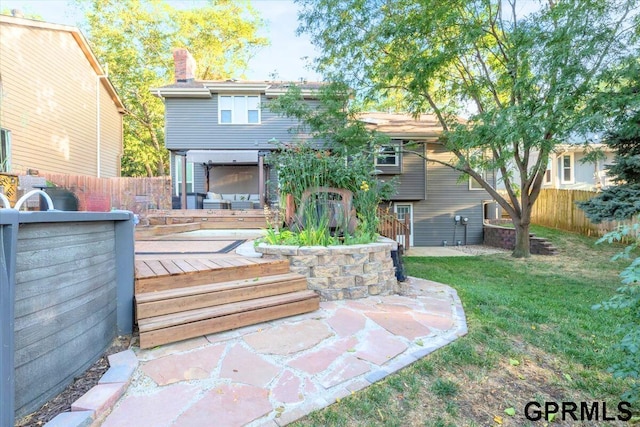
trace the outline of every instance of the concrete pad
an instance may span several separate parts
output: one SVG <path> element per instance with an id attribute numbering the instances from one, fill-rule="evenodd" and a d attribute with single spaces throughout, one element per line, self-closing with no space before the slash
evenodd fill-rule
<path id="1" fill-rule="evenodd" d="M 430 247 L 418 247 L 414 246 L 405 252 L 405 256 L 437 257 L 451 257 L 468 256 L 472 256 L 471 254 L 449 247 L 438 246 Z"/>

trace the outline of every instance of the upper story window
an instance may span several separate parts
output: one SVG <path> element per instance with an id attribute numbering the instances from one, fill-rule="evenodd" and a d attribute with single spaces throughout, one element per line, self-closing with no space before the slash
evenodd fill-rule
<path id="1" fill-rule="evenodd" d="M 0 129 L 0 172 L 9 172 L 11 168 L 10 167 L 10 152 L 11 132 L 6 129 Z"/>
<path id="2" fill-rule="evenodd" d="M 258 95 L 219 95 L 219 124 L 260 124 L 261 120 L 261 114 L 259 106 L 260 98 Z"/>
<path id="3" fill-rule="evenodd" d="M 379 149 L 376 157 L 375 162 L 376 166 L 399 166 L 399 147 L 394 145 L 395 146 L 384 146 Z"/>
<path id="4" fill-rule="evenodd" d="M 573 153 L 569 153 L 561 156 L 561 183 L 565 184 L 569 184 L 574 182 L 574 157 Z"/>

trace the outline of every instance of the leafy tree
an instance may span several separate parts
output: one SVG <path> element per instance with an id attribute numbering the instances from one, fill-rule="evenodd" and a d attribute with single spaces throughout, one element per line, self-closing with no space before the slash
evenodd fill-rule
<path id="1" fill-rule="evenodd" d="M 187 9 L 174 8 L 165 0 L 90 0 L 89 2 L 78 0 L 78 5 L 84 8 L 87 24 L 88 39 L 97 57 L 108 66 L 109 76 L 128 110 L 124 123 L 124 154 L 122 162 L 122 174 L 130 176 L 150 176 L 167 174 L 168 153 L 164 146 L 164 117 L 162 101 L 151 93 L 150 89 L 168 84 L 173 80 L 172 48 L 187 47 L 198 63 L 197 79 L 226 79 L 243 72 L 248 61 L 258 48 L 266 44 L 266 40 L 255 35 L 262 22 L 247 2 L 224 0 L 198 3 L 198 7 Z"/>
<path id="2" fill-rule="evenodd" d="M 615 72 L 622 76 L 624 84 L 615 90 L 611 96 L 606 99 L 610 101 L 601 107 L 617 113 L 611 129 L 605 137 L 605 143 L 615 151 L 614 163 L 608 167 L 608 174 L 619 184 L 606 189 L 591 200 L 577 204 L 582 208 L 589 219 L 596 223 L 608 220 L 621 220 L 628 219 L 640 213 L 640 60 L 635 60 Z"/>
<path id="3" fill-rule="evenodd" d="M 357 213 L 360 224 L 357 237 L 364 238 L 358 243 L 375 241 L 378 223 L 377 208 L 381 201 L 387 199 L 393 194 L 395 180 L 382 182 L 375 179 L 373 156 L 375 147 L 389 141 L 389 137 L 368 129 L 363 122 L 357 120 L 359 108 L 350 101 L 350 90 L 338 81 L 321 86 L 317 93 L 319 100 L 318 104 L 311 104 L 305 101 L 298 86 L 293 84 L 286 94 L 270 102 L 267 107 L 272 111 L 281 115 L 298 119 L 299 126 L 290 130 L 295 134 L 309 136 L 311 142 L 296 141 L 292 144 L 281 144 L 278 151 L 268 158 L 268 162 L 277 166 L 279 170 L 279 183 L 282 193 L 293 195 L 295 204 L 300 207 L 302 194 L 307 188 L 327 186 L 350 190 L 354 194 L 353 206 Z"/>
<path id="4" fill-rule="evenodd" d="M 453 155 L 448 163 L 429 158 L 474 178 L 511 216 L 517 233 L 515 257 L 529 257 L 529 228 L 532 207 L 539 195 L 550 152 L 570 135 L 595 130 L 602 122 L 601 117 L 588 107 L 596 95 L 599 79 L 603 71 L 616 65 L 626 55 L 635 35 L 629 28 L 638 13 L 638 0 L 573 0 L 551 1 L 527 12 L 513 0 L 398 0 L 393 2 L 374 0 L 297 0 L 302 6 L 299 31 L 309 33 L 321 51 L 316 67 L 329 79 L 344 81 L 362 98 L 377 100 L 389 93 L 403 93 L 403 109 L 414 114 L 429 112 L 435 114 L 444 130 L 442 142 Z M 483 178 L 482 170 L 499 170 L 505 190 L 501 193 Z M 465 123 L 461 123 L 460 116 L 469 116 Z"/>

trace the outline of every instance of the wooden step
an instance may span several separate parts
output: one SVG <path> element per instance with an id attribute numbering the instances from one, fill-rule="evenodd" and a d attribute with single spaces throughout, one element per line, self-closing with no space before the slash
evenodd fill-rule
<path id="1" fill-rule="evenodd" d="M 306 290 L 286 294 L 255 299 L 206 308 L 192 310 L 185 312 L 164 315 L 146 319 L 141 319 L 138 323 L 140 334 L 140 348 L 147 348 L 195 337 L 228 330 L 272 320 L 313 311 L 319 309 L 319 297 L 314 291 Z"/>
<path id="2" fill-rule="evenodd" d="M 140 226 L 136 226 L 135 231 L 135 240 L 141 240 L 150 239 L 171 234 L 200 230 L 200 223 L 185 223 L 183 224 L 160 225 Z"/>
<path id="3" fill-rule="evenodd" d="M 136 270 L 135 294 L 139 294 L 223 282 L 234 280 L 249 279 L 280 274 L 285 274 L 289 272 L 289 260 L 267 260 L 236 257 L 228 258 L 202 259 L 150 260 L 143 260 L 135 262 Z"/>
<path id="4" fill-rule="evenodd" d="M 293 292 L 307 289 L 307 281 L 305 276 L 293 273 L 237 280 L 226 282 L 192 286 L 184 288 L 178 288 L 161 291 L 136 294 L 136 300 L 137 319 L 141 319 L 202 308 Z"/>

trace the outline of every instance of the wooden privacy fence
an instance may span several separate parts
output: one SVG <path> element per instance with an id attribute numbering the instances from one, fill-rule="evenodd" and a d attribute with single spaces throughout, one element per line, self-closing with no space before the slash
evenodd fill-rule
<path id="1" fill-rule="evenodd" d="M 379 220 L 378 229 L 378 233 L 382 236 L 397 241 L 400 245 L 401 243 L 406 251 L 410 246 L 410 229 L 409 216 L 405 215 L 404 221 L 400 221 L 397 216 L 391 213 L 386 209 L 378 208 L 378 216 Z"/>
<path id="2" fill-rule="evenodd" d="M 80 175 L 73 175 L 46 173 L 41 173 L 39 176 L 56 185 L 72 191 L 78 199 L 78 209 L 82 211 L 109 211 L 113 209 L 128 210 L 140 215 L 145 215 L 149 209 L 171 209 L 171 177 L 124 177 L 102 178 Z"/>
<path id="3" fill-rule="evenodd" d="M 620 225 L 631 224 L 631 221 L 612 221 L 595 224 L 590 221 L 576 203 L 580 201 L 586 201 L 596 196 L 598 193 L 590 191 L 580 190 L 550 189 L 542 189 L 539 197 L 533 207 L 531 219 L 532 223 L 564 230 L 576 232 L 589 236 L 601 236 L 610 231 L 614 230 Z"/>

